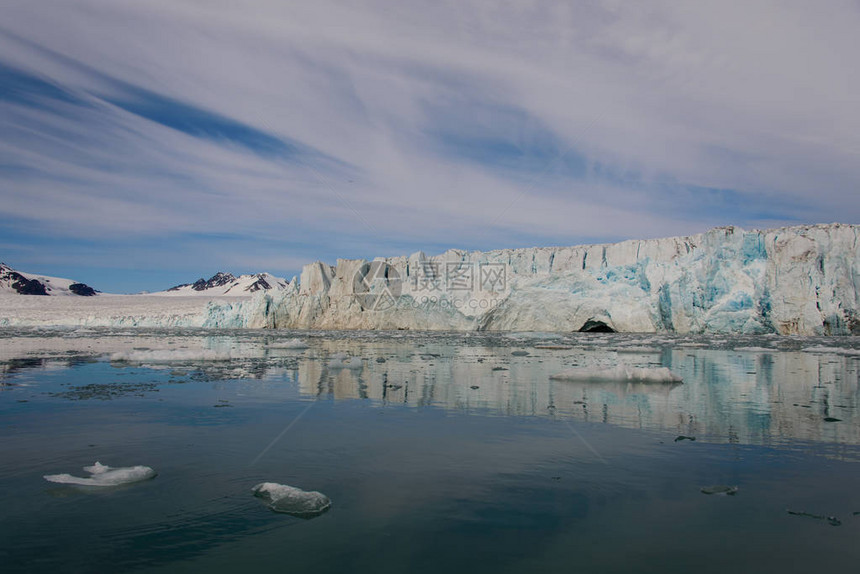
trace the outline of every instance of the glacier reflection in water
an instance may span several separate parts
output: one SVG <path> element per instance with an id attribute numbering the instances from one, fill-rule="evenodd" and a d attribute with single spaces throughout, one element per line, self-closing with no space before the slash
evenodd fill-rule
<path id="1" fill-rule="evenodd" d="M 363 399 L 412 407 L 435 406 L 451 410 L 508 416 L 569 417 L 578 420 L 704 436 L 714 441 L 766 444 L 776 441 L 806 440 L 860 445 L 860 421 L 857 417 L 860 356 L 849 349 L 815 346 L 815 352 L 746 346 L 736 348 L 678 347 L 675 343 L 649 348 L 631 344 L 604 344 L 593 339 L 586 341 L 574 339 L 570 349 L 538 349 L 527 339 L 502 346 L 453 344 L 449 341 L 422 344 L 419 348 L 378 343 L 359 343 L 352 352 L 364 359 L 362 368 L 336 368 L 325 357 L 349 347 L 342 341 L 324 341 L 297 360 L 296 374 L 302 394 L 339 399 Z M 625 364 L 637 367 L 667 367 L 683 379 L 683 384 L 610 381 L 577 382 L 553 380 L 549 377 L 573 365 L 602 365 Z M 623 343 L 636 342 L 634 337 L 626 336 Z"/>
<path id="2" fill-rule="evenodd" d="M 86 330 L 68 331 L 7 331 L 5 354 L 0 351 L 0 373 L 29 366 L 73 364 L 91 355 L 109 358 L 115 366 L 179 367 L 198 371 L 202 377 L 217 380 L 262 380 L 264 385 L 295 379 L 302 395 L 324 398 L 366 400 L 372 405 L 396 404 L 414 408 L 431 407 L 484 415 L 558 417 L 636 428 L 700 435 L 713 441 L 761 444 L 798 440 L 860 445 L 858 377 L 860 370 L 860 343 L 854 338 L 705 337 L 605 334 L 458 334 L 383 332 L 299 332 L 239 331 L 213 334 L 204 330 L 138 331 Z M 550 378 L 570 367 L 618 365 L 649 369 L 665 367 L 683 379 L 683 384 L 613 381 L 575 382 Z"/>

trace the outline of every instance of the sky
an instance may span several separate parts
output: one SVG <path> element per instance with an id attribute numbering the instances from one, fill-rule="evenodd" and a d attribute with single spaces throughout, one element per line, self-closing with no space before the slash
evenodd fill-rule
<path id="1" fill-rule="evenodd" d="M 723 224 L 758 229 L 808 223 L 860 223 L 860 1 L 757 0 L 680 2 L 427 0 L 276 1 L 168 0 L 0 0 L 0 260 L 19 270 L 74 279 L 108 292 L 155 291 L 227 270 L 234 274 L 267 271 L 290 279 L 308 262 L 445 251 L 581 244 L 699 233 Z"/>

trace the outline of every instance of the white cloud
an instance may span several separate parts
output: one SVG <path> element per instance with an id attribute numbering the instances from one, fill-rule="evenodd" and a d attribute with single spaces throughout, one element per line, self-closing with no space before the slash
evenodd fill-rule
<path id="1" fill-rule="evenodd" d="M 241 2 L 140 1 L 8 2 L 1 27 L 0 50 L 6 63 L 92 98 L 93 108 L 53 111 L 0 102 L 8 134 L 0 150 L 6 159 L 34 170 L 26 179 L 0 172 L 1 214 L 73 236 L 229 232 L 270 242 L 292 237 L 307 255 L 328 259 L 361 244 L 390 253 L 418 243 L 510 247 L 523 237 L 551 243 L 684 233 L 719 224 L 777 223 L 789 219 L 860 221 L 860 112 L 855 101 L 860 85 L 853 60 L 860 35 L 860 15 L 856 3 L 756 2 L 526 2 Z M 317 159 L 281 160 L 184 134 L 104 102 L 122 95 L 113 78 L 301 143 L 344 163 L 343 170 Z M 533 150 L 532 173 L 516 173 L 507 155 L 473 160 L 454 154 L 438 129 L 455 121 L 458 136 L 496 137 L 482 145 L 530 146 L 529 129 L 543 130 L 556 148 Z M 585 178 L 543 168 L 570 149 L 591 166 Z M 699 187 L 734 190 L 725 203 L 703 211 Z M 88 67 L 84 69 L 40 51 L 40 46 Z"/>

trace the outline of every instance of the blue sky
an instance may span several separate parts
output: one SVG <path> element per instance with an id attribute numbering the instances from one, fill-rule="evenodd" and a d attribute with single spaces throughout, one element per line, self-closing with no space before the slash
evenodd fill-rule
<path id="1" fill-rule="evenodd" d="M 828 222 L 860 223 L 860 78 L 854 60 L 860 48 L 860 5 L 856 2 L 586 2 L 394 1 L 316 2 L 258 1 L 236 4 L 208 1 L 6 0 L 0 24 L 0 260 L 20 270 L 73 278 L 109 292 L 156 290 L 223 270 L 238 273 L 265 271 L 291 278 L 309 261 L 442 251 L 451 247 L 475 249 L 561 245 L 697 233 L 718 225 L 767 228 L 788 224 Z"/>

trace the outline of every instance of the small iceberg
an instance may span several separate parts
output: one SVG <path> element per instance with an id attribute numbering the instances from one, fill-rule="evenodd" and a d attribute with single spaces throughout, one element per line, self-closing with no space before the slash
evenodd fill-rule
<path id="1" fill-rule="evenodd" d="M 44 479 L 50 482 L 63 484 L 104 487 L 116 486 L 138 482 L 154 478 L 157 474 L 152 468 L 145 466 L 119 467 L 115 468 L 96 462 L 91 466 L 82 467 L 84 471 L 92 475 L 86 478 L 73 476 L 69 474 L 63 474 L 43 475 Z"/>
<path id="2" fill-rule="evenodd" d="M 653 368 L 639 368 L 621 364 L 614 367 L 575 367 L 550 376 L 554 380 L 578 381 L 616 382 L 621 381 L 655 383 L 681 383 L 683 379 L 665 367 Z"/>
<path id="3" fill-rule="evenodd" d="M 701 488 L 701 492 L 704 494 L 713 495 L 726 495 L 733 496 L 737 493 L 739 489 L 737 486 L 723 485 L 715 485 L 711 486 L 706 486 Z"/>
<path id="4" fill-rule="evenodd" d="M 242 358 L 241 355 L 237 356 L 227 350 L 197 349 L 150 349 L 146 350 L 134 350 L 111 353 L 110 361 L 118 363 L 145 364 L 149 365 L 197 362 L 224 362 L 233 360 L 237 358 Z"/>
<path id="5" fill-rule="evenodd" d="M 305 491 L 295 487 L 271 482 L 263 482 L 251 488 L 254 495 L 264 500 L 269 508 L 275 512 L 284 513 L 303 518 L 312 518 L 325 512 L 331 507 L 331 500 L 324 494 L 314 491 Z"/>
<path id="6" fill-rule="evenodd" d="M 548 332 L 512 332 L 504 335 L 505 337 L 516 340 L 530 339 L 551 340 L 564 338 L 561 334 Z"/>
<path id="7" fill-rule="evenodd" d="M 268 345 L 269 348 L 280 349 L 286 349 L 301 350 L 308 349 L 309 345 L 303 340 L 299 338 L 292 338 L 286 340 L 273 343 Z"/>
<path id="8" fill-rule="evenodd" d="M 810 353 L 838 354 L 849 355 L 860 355 L 860 349 L 856 349 L 840 347 L 820 346 L 806 347 L 802 349 L 803 352 Z"/>

